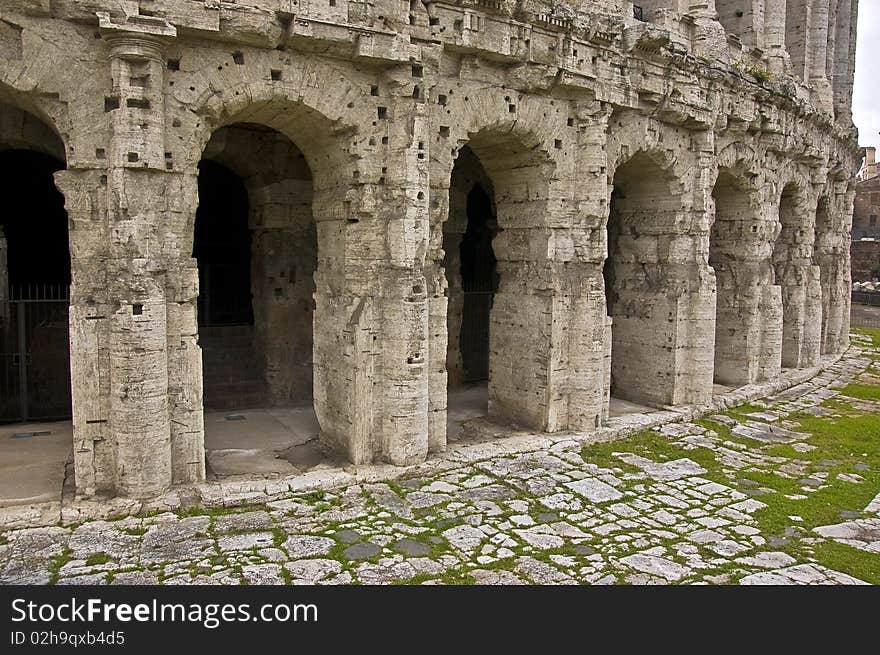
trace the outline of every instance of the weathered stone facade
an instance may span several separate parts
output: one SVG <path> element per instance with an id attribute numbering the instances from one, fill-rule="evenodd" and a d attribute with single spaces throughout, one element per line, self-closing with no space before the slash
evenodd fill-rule
<path id="1" fill-rule="evenodd" d="M 271 404 L 313 401 L 324 442 L 355 463 L 413 464 L 446 447 L 447 386 L 460 380 L 461 276 L 456 259 L 467 234 L 491 238 L 494 283 L 488 334 L 489 418 L 544 432 L 596 429 L 607 416 L 610 395 L 653 405 L 701 405 L 710 401 L 714 382 L 736 386 L 775 377 L 782 367 L 809 367 L 846 346 L 849 324 L 849 240 L 858 152 L 850 114 L 857 0 L 643 0 L 640 21 L 630 1 L 602 0 L 558 6 L 540 2 L 449 2 L 257 0 L 0 0 L 0 147 L 45 151 L 67 162 L 55 181 L 67 200 L 72 271 L 70 326 L 76 488 L 81 497 L 102 493 L 146 497 L 205 478 L 202 359 L 197 311 L 199 276 L 193 249 L 200 160 L 225 165 L 241 179 L 248 193 L 255 358 Z M 491 218 L 471 229 L 466 205 L 476 183 L 491 200 Z"/>

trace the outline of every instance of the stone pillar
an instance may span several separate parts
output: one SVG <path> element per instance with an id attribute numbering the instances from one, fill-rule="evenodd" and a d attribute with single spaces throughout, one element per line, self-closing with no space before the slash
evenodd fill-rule
<path id="1" fill-rule="evenodd" d="M 766 359 L 778 354 L 778 346 L 765 353 L 765 321 L 774 315 L 774 296 L 767 291 L 773 289 L 772 271 L 766 264 L 776 234 L 774 222 L 765 221 L 757 206 L 759 202 L 748 189 L 735 186 L 734 179 L 728 176 L 720 178 L 713 193 L 714 222 L 711 233 L 709 262 L 715 272 L 717 293 L 715 334 L 714 379 L 717 383 L 736 387 L 754 383 L 778 371 L 778 366 L 766 371 Z"/>
<path id="2" fill-rule="evenodd" d="M 175 382 L 185 385 L 193 380 L 177 381 L 173 378 L 182 370 L 200 374 L 200 365 L 186 366 L 198 353 L 192 327 L 181 329 L 186 321 L 175 311 L 169 316 L 168 305 L 180 298 L 168 295 L 169 286 L 181 293 L 194 286 L 192 279 L 169 285 L 169 269 L 180 275 L 169 263 L 179 264 L 179 256 L 169 259 L 164 236 L 180 197 L 181 186 L 173 183 L 176 176 L 166 172 L 163 74 L 165 66 L 163 52 L 167 40 L 175 36 L 175 30 L 162 19 L 142 16 L 130 17 L 123 23 L 115 24 L 107 13 L 99 13 L 100 31 L 110 50 L 111 94 L 104 99 L 112 130 L 107 155 L 107 218 L 110 230 L 107 257 L 107 312 L 109 348 L 109 423 L 115 442 L 115 490 L 124 496 L 147 497 L 166 491 L 173 482 L 203 478 L 204 464 L 197 437 L 201 437 L 200 411 L 180 412 L 169 406 L 169 395 L 186 396 Z M 169 354 L 169 335 L 177 339 L 175 356 Z M 179 455 L 175 468 L 172 453 Z"/>
<path id="3" fill-rule="evenodd" d="M 395 129 L 394 137 L 399 147 L 392 150 L 397 161 L 394 171 L 397 180 L 387 180 L 400 186 L 394 192 L 396 201 L 391 207 L 393 212 L 383 216 L 386 231 L 388 263 L 380 273 L 381 289 L 382 414 L 383 456 L 394 464 L 403 465 L 424 461 L 429 449 L 428 430 L 428 393 L 429 389 L 428 360 L 429 303 L 425 267 L 429 233 L 428 195 L 429 191 L 428 157 L 427 146 L 431 132 L 425 104 L 418 97 L 397 99 L 395 110 L 400 112 L 402 125 Z"/>
<path id="4" fill-rule="evenodd" d="M 821 289 L 819 268 L 811 263 L 814 237 L 814 217 L 808 214 L 806 200 L 783 199 L 784 206 L 780 208 L 781 230 L 774 249 L 773 258 L 776 282 L 781 287 L 783 320 L 781 365 L 785 368 L 806 368 L 816 364 L 820 353 L 821 319 Z"/>
<path id="5" fill-rule="evenodd" d="M 858 10 L 858 0 L 839 0 L 836 21 L 836 33 L 833 60 L 833 82 L 834 110 L 837 121 L 848 128 L 852 123 L 852 102 L 855 60 L 856 32 L 856 21 Z"/>
<path id="6" fill-rule="evenodd" d="M 827 67 L 830 13 L 829 8 L 829 0 L 812 0 L 812 18 L 808 38 L 811 55 L 808 76 L 809 83 L 813 91 L 813 103 L 828 113 L 833 113 L 833 93 Z"/>
<path id="7" fill-rule="evenodd" d="M 817 227 L 814 260 L 821 272 L 822 310 L 821 350 L 823 354 L 834 354 L 844 351 L 849 342 L 851 283 L 849 250 L 850 242 L 849 234 L 852 217 L 853 186 L 843 181 L 839 181 L 830 186 L 831 193 L 827 198 L 826 208 L 828 213 L 824 229 Z"/>
<path id="8" fill-rule="evenodd" d="M 175 236 L 170 241 L 177 244 L 177 248 L 166 252 L 165 276 L 166 292 L 169 414 L 172 454 L 172 483 L 179 484 L 204 481 L 205 463 L 202 358 L 198 338 L 197 302 L 199 293 L 198 265 L 192 254 L 192 223 L 198 203 L 198 186 L 195 170 L 178 174 L 164 173 L 160 187 L 167 197 L 167 204 L 158 210 L 165 221 L 168 231 Z"/>
<path id="9" fill-rule="evenodd" d="M 445 450 L 447 442 L 447 397 L 449 374 L 447 369 L 451 347 L 448 315 L 454 310 L 450 307 L 452 296 L 448 279 L 454 261 L 452 253 L 446 251 L 444 259 L 442 254 L 444 247 L 444 224 L 449 211 L 449 181 L 432 178 L 430 182 L 430 226 L 429 247 L 425 264 L 425 274 L 427 287 L 428 319 L 428 440 L 429 452 L 440 452 Z"/>
<path id="10" fill-rule="evenodd" d="M 787 0 L 786 9 L 785 32 L 785 47 L 791 62 L 793 74 L 802 81 L 807 82 L 810 75 L 812 51 L 811 35 L 813 30 L 814 17 L 812 11 L 813 0 Z"/>
<path id="11" fill-rule="evenodd" d="M 428 341 L 429 306 L 424 268 L 428 234 L 427 126 L 415 98 L 399 98 L 387 110 L 387 148 L 365 152 L 356 183 L 337 180 L 338 187 L 331 187 L 324 174 L 316 174 L 314 204 L 319 243 L 316 288 L 314 367 L 315 407 L 324 442 L 344 453 L 356 465 L 381 459 L 402 466 L 423 461 L 428 453 Z"/>
<path id="12" fill-rule="evenodd" d="M 718 19 L 728 33 L 738 37 L 746 49 L 756 49 L 763 50 L 765 45 L 764 24 L 765 9 L 763 0 L 715 0 L 715 6 L 717 10 Z"/>
<path id="13" fill-rule="evenodd" d="M 764 30 L 765 40 L 765 50 L 770 66 L 770 71 L 777 77 L 782 75 L 790 69 L 790 60 L 785 45 L 787 0 L 765 0 Z"/>
<path id="14" fill-rule="evenodd" d="M 116 492 L 116 444 L 112 421 L 110 397 L 110 328 L 112 307 L 110 286 L 114 279 L 110 271 L 108 203 L 108 178 L 105 171 L 70 166 L 67 170 L 55 172 L 56 187 L 63 193 L 70 229 L 71 282 L 69 316 L 74 463 L 76 492 L 78 496 L 90 496 L 100 492 L 112 494 Z"/>
<path id="15" fill-rule="evenodd" d="M 690 19 L 692 24 L 691 29 L 694 55 L 710 59 L 726 60 L 729 55 L 729 46 L 724 26 L 720 21 L 716 6 L 715 0 L 685 0 L 683 10 Z"/>
<path id="16" fill-rule="evenodd" d="M 607 247 L 604 237 L 607 218 L 607 163 L 606 144 L 610 109 L 597 103 L 577 103 L 574 108 L 578 153 L 568 180 L 568 196 L 576 199 L 577 217 L 568 217 L 570 224 L 569 230 L 556 230 L 554 257 L 557 261 L 559 297 L 555 305 L 567 313 L 560 312 L 554 336 L 564 350 L 565 358 L 551 389 L 552 395 L 563 395 L 566 415 L 559 415 L 558 429 L 589 430 L 599 426 L 608 418 L 612 337 L 605 295 L 603 268 Z"/>

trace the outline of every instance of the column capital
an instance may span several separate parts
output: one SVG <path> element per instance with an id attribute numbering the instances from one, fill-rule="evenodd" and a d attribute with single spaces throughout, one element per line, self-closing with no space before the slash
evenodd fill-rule
<path id="1" fill-rule="evenodd" d="M 126 16 L 124 22 L 114 22 L 108 12 L 96 12 L 99 24 L 99 32 L 111 47 L 111 57 L 146 59 L 165 63 L 164 51 L 167 44 L 177 36 L 177 29 L 164 18 L 149 16 Z"/>

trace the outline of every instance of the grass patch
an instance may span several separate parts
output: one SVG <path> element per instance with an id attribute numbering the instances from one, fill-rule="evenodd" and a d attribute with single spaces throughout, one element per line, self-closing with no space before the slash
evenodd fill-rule
<path id="1" fill-rule="evenodd" d="M 48 570 L 49 574 L 49 578 L 48 583 L 52 585 L 57 583 L 60 573 L 61 568 L 66 564 L 72 560 L 72 555 L 73 551 L 68 547 L 65 546 L 60 554 L 55 556 L 50 559 Z"/>
<path id="2" fill-rule="evenodd" d="M 782 533 L 787 526 L 799 526 L 808 532 L 817 526 L 840 523 L 840 510 L 860 511 L 873 499 L 880 487 L 880 415 L 851 413 L 839 416 L 819 417 L 803 413 L 793 415 L 792 419 L 798 424 L 797 430 L 811 435 L 809 442 L 817 448 L 806 453 L 798 453 L 798 458 L 812 463 L 814 471 L 822 468 L 827 474 L 822 489 L 805 494 L 796 480 L 789 481 L 777 476 L 778 481 L 764 478 L 760 481 L 785 494 L 804 494 L 808 498 L 794 501 L 782 495 L 760 498 L 769 505 L 754 514 L 764 534 L 777 535 Z M 865 479 L 860 484 L 837 479 L 838 474 L 856 472 Z M 788 456 L 788 446 L 778 446 L 767 452 Z M 794 542 L 782 549 L 794 554 L 800 549 Z M 850 548 L 843 551 L 833 550 L 838 557 L 859 551 Z M 857 462 L 868 465 L 867 471 L 858 471 L 853 467 Z M 746 476 L 757 480 L 758 475 L 749 471 Z M 788 516 L 800 516 L 804 521 L 794 521 Z M 838 570 L 845 570 L 837 566 L 830 566 Z"/>
<path id="3" fill-rule="evenodd" d="M 134 536 L 140 536 L 145 535 L 148 529 L 145 527 L 125 527 L 120 529 L 120 531 L 127 535 Z"/>
<path id="4" fill-rule="evenodd" d="M 876 554 L 871 553 L 836 542 L 824 542 L 815 546 L 814 556 L 818 563 L 831 569 L 842 572 L 875 585 L 880 584 L 880 557 Z"/>
<path id="5" fill-rule="evenodd" d="M 327 495 L 325 491 L 321 490 L 317 490 L 308 493 L 302 494 L 299 498 L 303 501 L 310 504 L 315 504 L 320 502 L 324 500 Z"/>
<path id="6" fill-rule="evenodd" d="M 840 394 L 853 398 L 865 400 L 875 400 L 880 401 L 880 386 L 867 384 L 855 384 L 850 384 L 840 390 Z"/>
<path id="7" fill-rule="evenodd" d="M 745 402 L 744 404 L 730 408 L 724 413 L 735 418 L 746 420 L 754 420 L 748 414 L 768 411 L 767 407 Z"/>
<path id="8" fill-rule="evenodd" d="M 86 558 L 85 563 L 88 566 L 97 566 L 102 565 L 107 563 L 112 559 L 109 555 L 103 552 L 90 555 Z"/>
<path id="9" fill-rule="evenodd" d="M 872 344 L 875 348 L 880 348 L 880 328 L 862 327 L 855 327 L 850 330 L 854 333 L 867 336 L 871 338 Z"/>
<path id="10" fill-rule="evenodd" d="M 244 506 L 226 507 L 210 507 L 196 506 L 178 509 L 174 513 L 181 518 L 186 518 L 202 516 L 214 517 L 221 516 L 239 514 L 262 510 L 269 510 L 265 505 L 242 505 Z"/>
<path id="11" fill-rule="evenodd" d="M 613 453 L 629 453 L 648 458 L 654 461 L 680 458 L 685 451 L 673 444 L 670 438 L 651 430 L 646 430 L 621 440 L 589 444 L 582 449 L 581 455 L 586 462 L 605 468 L 618 468 L 632 473 L 640 472 L 638 468 L 619 459 Z"/>

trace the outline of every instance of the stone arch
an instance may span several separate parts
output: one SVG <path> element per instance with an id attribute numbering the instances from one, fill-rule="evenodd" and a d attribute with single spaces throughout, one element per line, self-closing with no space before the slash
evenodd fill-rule
<path id="1" fill-rule="evenodd" d="M 781 286 L 782 306 L 782 343 L 781 366 L 785 368 L 804 368 L 817 364 L 820 351 L 821 323 L 821 288 L 818 268 L 813 266 L 813 243 L 815 236 L 815 220 L 816 200 L 808 181 L 796 172 L 780 179 L 775 191 L 778 195 L 774 204 L 778 211 L 779 232 L 774 244 L 771 259 L 775 276 L 775 284 Z"/>
<path id="2" fill-rule="evenodd" d="M 235 335 L 235 346 L 253 356 L 230 362 L 227 353 L 215 352 L 213 379 L 221 379 L 211 390 L 212 371 L 205 369 L 206 403 L 225 405 L 236 400 L 222 394 L 225 378 L 238 373 L 246 388 L 233 388 L 239 402 L 276 405 L 301 404 L 312 400 L 313 301 L 317 251 L 316 227 L 312 215 L 312 174 L 303 154 L 291 140 L 273 129 L 247 123 L 233 123 L 215 131 L 205 149 L 201 167 L 208 162 L 224 167 L 237 177 L 247 196 L 247 215 L 241 217 L 242 226 L 248 233 L 245 256 L 250 267 L 238 273 L 247 288 L 247 307 L 232 307 L 231 320 L 244 325 L 230 326 L 230 317 L 211 328 L 204 316 L 206 303 L 202 302 L 199 314 L 202 331 L 203 357 L 207 367 L 209 353 L 203 349 L 206 342 L 222 350 L 224 334 Z M 203 281 L 200 286 L 203 294 L 210 293 Z"/>
<path id="3" fill-rule="evenodd" d="M 358 158 L 352 154 L 354 129 L 343 124 L 336 107 L 311 88 L 296 101 L 289 99 L 296 96 L 291 88 L 281 90 L 259 83 L 251 85 L 242 82 L 225 93 L 229 101 L 224 105 L 210 95 L 200 104 L 196 143 L 206 149 L 217 130 L 243 123 L 279 132 L 303 156 L 306 169 L 310 171 L 311 211 L 317 242 L 317 265 L 311 277 L 314 281 L 313 301 L 304 297 L 298 299 L 311 304 L 313 309 L 312 330 L 312 396 L 322 439 L 328 448 L 341 451 L 354 463 L 368 462 L 383 444 L 375 439 L 369 422 L 372 411 L 369 406 L 359 406 L 351 399 L 364 396 L 364 403 L 371 403 L 371 391 L 339 363 L 355 365 L 352 360 L 371 357 L 356 341 L 360 334 L 376 328 L 366 327 L 373 317 L 363 312 L 366 295 L 375 295 L 370 276 L 358 274 L 351 262 L 352 254 L 367 256 L 363 248 L 381 247 L 372 256 L 380 259 L 385 253 L 385 242 L 369 236 L 369 222 L 359 223 L 373 208 L 364 204 L 364 194 L 359 184 Z M 255 170 L 245 172 L 253 183 L 263 185 L 257 193 L 268 217 L 274 199 L 289 197 L 266 173 Z M 308 103 L 307 99 L 316 100 L 315 104 L 332 110 L 330 117 Z M 186 157 L 186 165 L 191 172 L 197 160 L 191 151 Z M 185 242 L 192 234 L 192 219 L 183 229 Z M 356 327 L 351 321 L 363 321 L 363 327 Z"/>
<path id="4" fill-rule="evenodd" d="M 832 318 L 832 302 L 835 259 L 839 254 L 835 252 L 835 235 L 833 225 L 833 211 L 831 198 L 827 195 L 820 195 L 817 202 L 814 232 L 814 241 L 812 257 L 813 265 L 818 268 L 821 288 L 821 305 L 822 317 L 820 335 L 820 354 L 828 353 L 828 334 L 829 322 Z"/>
<path id="5" fill-rule="evenodd" d="M 458 149 L 460 161 L 469 159 L 476 163 L 495 214 L 491 219 L 495 225 L 491 247 L 494 252 L 497 287 L 494 291 L 488 317 L 488 415 L 499 422 L 527 425 L 535 429 L 547 429 L 547 386 L 536 381 L 535 374 L 546 360 L 551 327 L 546 322 L 546 299 L 534 286 L 535 279 L 547 265 L 545 257 L 533 250 L 532 244 L 543 238 L 542 229 L 546 224 L 550 181 L 554 164 L 543 150 L 525 145 L 514 132 L 488 129 L 469 135 L 466 145 Z M 533 335 L 523 340 L 523 331 Z"/>
<path id="6" fill-rule="evenodd" d="M 77 388 L 71 386 L 71 372 L 82 374 L 80 343 L 70 328 L 75 310 L 70 304 L 71 277 L 78 278 L 79 269 L 70 258 L 71 225 L 77 217 L 75 210 L 65 207 L 64 195 L 58 185 L 68 165 L 65 141 L 54 124 L 26 95 L 0 83 L 0 163 L 5 210 L 0 215 L 0 368 L 17 361 L 14 369 L 0 370 L 0 420 L 34 421 L 66 418 L 83 412 Z M 73 450 L 76 484 L 87 484 L 89 453 L 81 452 L 78 430 L 71 436 L 63 423 L 46 433 L 38 462 L 28 456 L 15 493 L 42 499 L 59 497 L 65 474 L 65 464 Z M 22 456 L 11 443 L 0 450 L 0 458 L 13 457 L 17 462 Z"/>
<path id="7" fill-rule="evenodd" d="M 41 81 L 33 77 L 32 67 L 23 66 L 22 62 L 0 60 L 0 104 L 8 106 L 31 117 L 23 126 L 26 130 L 18 136 L 8 132 L 9 126 L 0 126 L 0 141 L 25 138 L 28 148 L 45 152 L 72 165 L 72 156 L 68 155 L 71 141 L 71 126 L 67 103 L 60 100 L 56 94 L 43 90 Z"/>
<path id="8" fill-rule="evenodd" d="M 553 294 L 561 292 L 553 282 L 558 259 L 573 248 L 570 227 L 584 219 L 575 195 L 583 189 L 575 161 L 575 119 L 568 101 L 543 98 L 506 89 L 493 89 L 461 82 L 447 88 L 437 87 L 431 91 L 438 103 L 432 105 L 434 132 L 429 150 L 430 164 L 429 240 L 425 267 L 429 306 L 429 449 L 438 450 L 445 448 L 448 388 L 447 353 L 454 354 L 456 343 L 447 339 L 450 326 L 446 318 L 455 316 L 455 289 L 448 288 L 448 252 L 444 252 L 444 231 L 455 224 L 449 222 L 453 169 L 465 146 L 485 172 L 485 186 L 492 191 L 499 230 L 492 241 L 501 288 L 494 296 L 490 333 L 490 381 L 507 380 L 503 387 L 490 382 L 489 415 L 497 420 L 551 431 L 564 427 L 572 420 L 568 398 L 548 371 L 551 349 L 562 350 L 561 340 L 550 339 L 553 312 L 570 303 L 552 302 Z M 535 330 L 539 347 L 513 363 L 516 371 L 503 373 L 492 368 L 502 362 L 497 351 L 506 352 L 515 341 L 510 334 L 511 345 L 501 343 L 520 314 L 523 327 Z M 544 309 L 527 318 L 525 307 L 515 305 L 522 299 Z M 591 282 L 581 277 L 576 291 L 585 293 Z M 583 406 L 592 427 L 597 408 Z M 546 324 L 533 325 L 542 313 Z M 524 295 L 516 299 L 514 289 L 520 289 Z M 602 395 L 590 384 L 590 394 Z"/>
<path id="9" fill-rule="evenodd" d="M 484 185 L 494 201 L 498 230 L 492 241 L 499 285 L 493 301 L 490 320 L 489 390 L 488 415 L 496 421 L 554 431 L 567 420 L 555 406 L 562 394 L 551 397 L 548 366 L 550 357 L 553 251 L 556 228 L 571 220 L 576 202 L 567 207 L 566 186 L 559 173 L 569 168 L 574 146 L 568 102 L 530 96 L 505 89 L 489 89 L 460 84 L 443 92 L 434 120 L 438 130 L 430 149 L 430 177 L 431 193 L 429 209 L 430 238 L 426 264 L 430 303 L 429 342 L 429 446 L 438 450 L 445 445 L 447 398 L 447 353 L 455 350 L 455 338 L 449 349 L 447 316 L 455 317 L 455 279 L 449 291 L 444 263 L 444 230 L 454 229 L 454 220 L 450 223 L 450 193 L 455 165 L 464 151 L 484 172 Z M 523 329 L 534 335 L 530 348 L 524 347 Z"/>
<path id="10" fill-rule="evenodd" d="M 762 199 L 753 155 L 730 147 L 723 151 L 712 190 L 711 223 L 709 245 L 709 264 L 715 273 L 716 291 L 714 381 L 718 384 L 739 387 L 774 375 L 779 371 L 767 353 L 776 351 L 774 332 L 767 327 L 778 324 L 778 289 L 772 285 L 773 272 L 769 264 L 770 248 L 776 233 L 776 222 L 767 222 L 762 213 Z M 749 158 L 736 159 L 739 154 Z"/>
<path id="11" fill-rule="evenodd" d="M 674 162 L 665 151 L 639 149 L 629 156 L 621 156 L 614 161 L 607 231 L 607 254 L 604 272 L 608 313 L 612 320 L 611 369 L 611 395 L 624 400 L 655 405 L 667 405 L 685 402 L 690 392 L 682 382 L 683 371 L 675 355 L 680 328 L 696 318 L 693 314 L 698 308 L 685 307 L 683 302 L 694 302 L 701 283 L 699 270 L 703 236 L 693 229 L 693 216 L 686 210 L 682 182 L 674 173 Z"/>
<path id="12" fill-rule="evenodd" d="M 52 156 L 61 161 L 66 161 L 66 149 L 63 139 L 53 128 L 50 124 L 40 118 L 35 113 L 0 100 L 0 109 L 4 116 L 4 121 L 0 125 L 0 150 L 30 150 Z"/>

